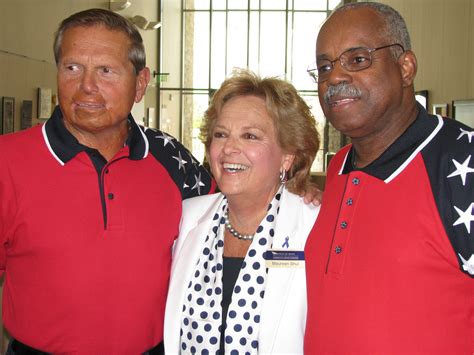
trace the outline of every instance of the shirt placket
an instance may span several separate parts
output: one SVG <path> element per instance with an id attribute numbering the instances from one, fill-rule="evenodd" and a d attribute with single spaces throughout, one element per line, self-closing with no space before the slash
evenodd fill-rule
<path id="1" fill-rule="evenodd" d="M 342 273 L 344 263 L 346 256 L 349 251 L 349 240 L 352 228 L 355 209 L 357 204 L 360 192 L 364 181 L 363 174 L 359 172 L 351 172 L 347 180 L 344 195 L 341 203 L 337 221 L 330 252 L 327 272 L 331 274 L 338 274 Z"/>
<path id="2" fill-rule="evenodd" d="M 106 219 L 107 223 L 106 230 L 110 232 L 121 231 L 124 229 L 123 199 L 120 188 L 121 182 L 116 180 L 118 179 L 116 170 L 120 168 L 120 164 L 122 160 L 127 159 L 127 155 L 122 152 L 119 152 L 118 156 L 106 164 L 102 172 L 103 196 L 102 195 L 106 209 Z"/>

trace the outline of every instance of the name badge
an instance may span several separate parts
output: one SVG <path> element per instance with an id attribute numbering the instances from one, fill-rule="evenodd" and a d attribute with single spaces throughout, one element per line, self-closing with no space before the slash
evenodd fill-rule
<path id="1" fill-rule="evenodd" d="M 305 262 L 304 251 L 300 250 L 280 250 L 270 249 L 264 253 L 264 258 L 266 261 L 266 267 L 271 268 L 304 268 Z"/>

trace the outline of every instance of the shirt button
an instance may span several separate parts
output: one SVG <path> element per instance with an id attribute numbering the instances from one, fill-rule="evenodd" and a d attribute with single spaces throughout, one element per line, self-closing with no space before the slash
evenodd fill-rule
<path id="1" fill-rule="evenodd" d="M 345 229 L 347 226 L 347 222 L 346 221 L 342 221 L 340 225 L 342 229 Z"/>
<path id="2" fill-rule="evenodd" d="M 354 178 L 353 177 L 352 182 L 354 185 L 358 185 L 360 183 L 360 179 L 356 177 L 357 178 Z"/>
<path id="3" fill-rule="evenodd" d="M 108 198 L 109 200 L 113 200 L 114 198 L 114 194 L 112 193 L 108 193 Z"/>
<path id="4" fill-rule="evenodd" d="M 335 251 L 336 254 L 340 254 L 342 252 L 342 248 L 340 246 L 336 246 Z"/>
<path id="5" fill-rule="evenodd" d="M 353 202 L 352 198 L 348 198 L 346 202 L 347 205 L 350 206 L 354 203 Z"/>
<path id="6" fill-rule="evenodd" d="M 106 169 L 105 172 L 105 174 L 109 174 L 109 169 Z"/>

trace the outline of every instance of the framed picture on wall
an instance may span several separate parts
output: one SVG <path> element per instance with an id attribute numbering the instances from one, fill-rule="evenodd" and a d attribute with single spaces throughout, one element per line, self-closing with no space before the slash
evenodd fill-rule
<path id="1" fill-rule="evenodd" d="M 50 117 L 52 108 L 52 90 L 49 88 L 38 88 L 38 106 L 37 110 L 39 119 L 47 119 Z"/>
<path id="2" fill-rule="evenodd" d="M 415 92 L 415 97 L 418 102 L 426 109 L 428 109 L 428 90 L 423 90 Z"/>
<path id="3" fill-rule="evenodd" d="M 32 125 L 32 101 L 30 100 L 24 100 L 22 104 L 21 111 L 20 129 L 23 130 L 31 127 Z"/>
<path id="4" fill-rule="evenodd" d="M 453 109 L 452 117 L 457 120 L 471 127 L 474 127 L 474 99 L 469 99 L 465 100 L 454 100 L 452 103 L 452 111 Z"/>
<path id="5" fill-rule="evenodd" d="M 2 125 L 1 123 L 2 129 L 2 134 L 5 134 L 10 133 L 14 131 L 14 121 L 15 103 L 15 99 L 11 97 L 3 97 L 2 100 L 2 116 L 1 114 L 2 120 Z"/>
<path id="6" fill-rule="evenodd" d="M 447 117 L 448 115 L 448 104 L 433 104 L 432 109 L 432 113 L 436 115 L 440 115 L 444 117 Z"/>

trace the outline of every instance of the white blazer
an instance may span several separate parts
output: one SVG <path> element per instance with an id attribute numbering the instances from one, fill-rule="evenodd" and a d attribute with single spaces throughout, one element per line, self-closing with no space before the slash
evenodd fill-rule
<path id="1" fill-rule="evenodd" d="M 259 354 L 303 354 L 303 343 L 307 310 L 305 268 L 269 268 L 264 299 L 262 308 L 259 337 Z M 182 311 L 186 290 L 198 260 L 205 238 L 209 232 L 213 217 L 224 196 L 219 193 L 187 199 L 183 203 L 183 210 L 180 228 L 180 234 L 174 248 L 170 283 L 166 307 L 164 330 L 164 345 L 166 354 L 180 354 L 180 332 Z M 289 249 L 296 250 L 303 250 L 307 238 L 313 226 L 319 211 L 319 207 L 305 204 L 302 198 L 284 189 L 282 195 L 280 203 L 280 210 L 276 221 L 273 248 L 280 249 L 285 242 L 285 237 L 289 237 Z"/>

